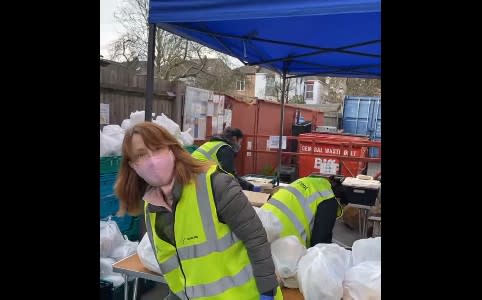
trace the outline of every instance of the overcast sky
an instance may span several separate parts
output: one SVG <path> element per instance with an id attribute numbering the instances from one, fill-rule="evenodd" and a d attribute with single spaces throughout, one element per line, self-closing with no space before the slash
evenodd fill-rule
<path id="1" fill-rule="evenodd" d="M 104 58 L 108 58 L 108 50 L 110 43 L 119 37 L 125 29 L 121 25 L 117 23 L 114 17 L 114 13 L 123 2 L 125 0 L 100 0 L 100 54 L 104 56 Z M 238 67 L 242 65 L 240 61 L 234 58 L 229 58 L 234 67 Z"/>
<path id="2" fill-rule="evenodd" d="M 119 36 L 123 29 L 120 25 L 115 22 L 114 16 L 114 12 L 118 6 L 122 3 L 122 0 L 100 0 L 100 54 L 107 58 L 107 51 L 109 44 Z"/>

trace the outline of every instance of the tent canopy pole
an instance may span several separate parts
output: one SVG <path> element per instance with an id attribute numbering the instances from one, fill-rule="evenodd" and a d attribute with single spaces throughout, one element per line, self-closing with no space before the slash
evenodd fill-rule
<path id="1" fill-rule="evenodd" d="M 149 24 L 148 41 L 148 47 L 147 70 L 146 84 L 145 95 L 145 121 L 150 122 L 152 119 L 152 101 L 153 97 L 154 75 L 154 66 L 155 48 L 156 24 Z"/>
<path id="2" fill-rule="evenodd" d="M 284 114 L 285 92 L 286 80 L 286 76 L 287 64 L 285 60 L 283 67 L 282 80 L 281 102 L 280 108 L 281 106 L 280 127 L 279 141 L 278 150 L 278 164 L 277 181 L 277 185 L 279 185 L 281 173 L 282 159 L 282 142 L 283 134 Z"/>

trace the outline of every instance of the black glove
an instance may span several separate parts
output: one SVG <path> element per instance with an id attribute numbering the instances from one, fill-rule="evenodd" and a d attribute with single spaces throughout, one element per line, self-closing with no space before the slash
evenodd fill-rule
<path id="1" fill-rule="evenodd" d="M 238 177 L 238 181 L 243 190 L 253 191 L 254 187 L 255 186 L 251 183 L 243 179 Z"/>

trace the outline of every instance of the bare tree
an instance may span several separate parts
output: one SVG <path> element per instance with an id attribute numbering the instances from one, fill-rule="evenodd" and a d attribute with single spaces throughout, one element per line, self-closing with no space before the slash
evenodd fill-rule
<path id="1" fill-rule="evenodd" d="M 346 94 L 350 96 L 381 96 L 381 79 L 372 79 L 352 78 L 348 78 L 346 84 L 347 89 Z"/>
<path id="2" fill-rule="evenodd" d="M 344 100 L 345 95 L 346 91 L 347 82 L 347 78 L 343 77 L 322 77 L 321 80 L 325 83 L 328 90 L 327 96 L 322 98 L 322 103 L 342 103 Z"/>
<path id="3" fill-rule="evenodd" d="M 160 77 L 167 80 L 176 80 L 202 71 L 206 63 L 206 56 L 215 52 L 197 43 L 185 39 L 158 28 L 156 32 L 156 38 L 155 74 Z M 125 29 L 125 33 L 111 44 L 110 55 L 113 60 L 130 62 L 135 60 L 146 61 L 147 57 L 148 33 L 148 0 L 125 0 L 120 8 L 114 15 L 116 19 Z M 186 61 L 192 61 L 184 72 L 177 72 L 173 76 L 172 71 L 182 65 Z M 225 55 L 216 53 L 220 58 Z"/>
<path id="4" fill-rule="evenodd" d="M 301 95 L 297 95 L 293 96 L 293 97 L 289 99 L 288 103 L 303 104 L 305 104 L 304 97 Z"/>
<path id="5" fill-rule="evenodd" d="M 148 24 L 147 20 L 148 4 L 148 0 L 125 0 L 119 8 L 114 14 L 115 19 L 121 24 L 125 31 L 123 35 L 112 43 L 110 54 L 112 59 L 119 60 L 132 61 L 136 57 L 141 60 L 145 60 L 147 57 L 147 34 Z"/>
<path id="6" fill-rule="evenodd" d="M 291 78 L 287 78 L 285 84 L 285 103 L 288 103 L 289 96 L 290 92 L 295 90 L 295 86 L 296 85 L 292 84 L 292 80 Z M 275 87 L 276 97 L 278 102 L 281 102 L 282 88 L 282 79 L 275 81 Z"/>
<path id="7" fill-rule="evenodd" d="M 132 61 L 136 58 L 138 58 L 138 49 L 139 38 L 134 35 L 126 33 L 112 43 L 111 48 L 111 58 L 115 60 L 123 60 L 128 62 Z"/>

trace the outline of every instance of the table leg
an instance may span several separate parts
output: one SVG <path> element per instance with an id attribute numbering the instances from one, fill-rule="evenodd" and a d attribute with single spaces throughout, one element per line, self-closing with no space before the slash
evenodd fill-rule
<path id="1" fill-rule="evenodd" d="M 362 217 L 361 215 L 363 210 L 359 208 L 358 211 L 358 230 L 360 235 L 362 235 Z"/>
<path id="2" fill-rule="evenodd" d="M 140 278 L 136 277 L 134 283 L 133 298 L 133 300 L 136 300 L 137 296 L 138 281 L 139 279 Z"/>
<path id="3" fill-rule="evenodd" d="M 125 283 L 124 290 L 124 300 L 128 300 L 128 275 L 126 274 L 122 275 L 124 276 Z"/>
<path id="4" fill-rule="evenodd" d="M 368 216 L 369 210 L 365 209 L 364 212 L 364 226 L 363 230 L 364 228 L 363 237 L 366 238 L 367 238 L 368 222 Z"/>

